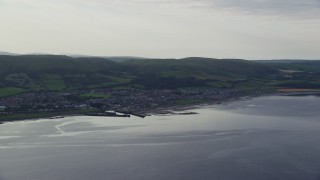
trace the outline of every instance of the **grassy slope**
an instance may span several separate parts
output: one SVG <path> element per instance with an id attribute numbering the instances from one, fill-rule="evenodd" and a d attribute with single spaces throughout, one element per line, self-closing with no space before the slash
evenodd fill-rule
<path id="1" fill-rule="evenodd" d="M 274 67 L 282 69 L 286 69 L 300 71 L 319 72 L 320 72 L 320 60 L 269 60 L 265 61 L 254 61 L 256 62 L 265 64 L 270 65 Z"/>
<path id="2" fill-rule="evenodd" d="M 111 83 L 118 83 L 121 77 L 117 73 L 113 73 L 113 70 L 119 68 L 118 63 L 100 58 L 73 58 L 66 56 L 35 56 L 0 56 L 0 87 L 9 87 L 9 86 L 22 88 L 28 90 L 60 90 L 78 88 L 84 88 L 96 85 Z M 116 82 L 111 75 L 119 76 Z M 110 76 L 103 76 L 106 74 Z"/>
<path id="3" fill-rule="evenodd" d="M 27 91 L 49 90 L 54 91 L 78 89 L 103 87 L 118 88 L 136 87 L 145 88 L 187 88 L 191 87 L 204 88 L 241 88 L 264 87 L 302 87 L 305 85 L 308 87 L 318 87 L 319 81 L 320 61 L 306 62 L 291 62 L 275 61 L 269 62 L 265 61 L 257 62 L 233 59 L 186 58 L 182 59 L 135 59 L 122 62 L 116 62 L 106 59 L 93 57 L 75 58 L 64 56 L 42 55 L 28 55 L 24 56 L 0 56 L 0 95 L 5 96 Z M 303 72 L 293 74 L 293 78 L 289 79 L 283 78 L 278 69 L 302 71 Z M 12 89 L 2 89 L 8 87 Z"/>
<path id="4" fill-rule="evenodd" d="M 220 59 L 198 58 L 187 58 L 178 60 L 172 59 L 140 60 L 133 60 L 125 61 L 123 64 L 128 66 L 133 69 L 134 69 L 135 73 L 146 74 L 154 74 L 162 76 L 170 76 L 177 77 L 181 76 L 186 77 L 192 76 L 199 79 L 206 78 L 210 78 L 220 80 L 220 78 L 225 77 L 236 78 L 240 79 L 249 76 L 259 76 L 269 72 L 273 70 L 273 69 L 265 65 L 251 61 L 231 59 Z"/>
<path id="5" fill-rule="evenodd" d="M 177 83 L 181 86 L 185 85 L 174 81 L 176 79 L 185 80 L 187 84 L 194 84 L 194 86 L 205 86 L 215 88 L 229 88 L 235 86 L 251 87 L 257 83 L 253 83 L 258 79 L 261 80 L 270 74 L 276 74 L 277 70 L 267 65 L 262 64 L 245 60 L 227 59 L 192 58 L 186 58 L 177 60 L 173 59 L 139 60 L 135 60 L 125 61 L 123 64 L 130 68 L 136 76 L 141 77 L 137 80 L 145 86 L 152 86 L 154 82 L 159 84 L 162 86 L 169 84 Z M 192 79 L 196 79 L 194 83 Z"/>
<path id="6" fill-rule="evenodd" d="M 270 82 L 269 85 L 281 88 L 289 88 L 312 89 L 320 89 L 320 61 L 312 60 L 274 60 L 272 61 L 256 61 L 258 62 L 272 66 L 281 70 L 282 74 L 282 75 L 287 78 L 281 78 L 276 81 Z"/>

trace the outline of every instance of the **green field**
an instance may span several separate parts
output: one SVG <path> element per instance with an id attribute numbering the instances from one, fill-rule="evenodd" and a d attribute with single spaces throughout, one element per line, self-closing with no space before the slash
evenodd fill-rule
<path id="1" fill-rule="evenodd" d="M 0 97 L 8 96 L 13 95 L 19 94 L 25 91 L 24 89 L 13 87 L 7 87 L 5 88 L 0 88 Z"/>
<path id="2" fill-rule="evenodd" d="M 87 98 L 98 99 L 109 98 L 112 96 L 108 94 L 94 93 L 85 93 L 87 94 L 82 94 L 81 97 Z"/>
<path id="3" fill-rule="evenodd" d="M 58 80 L 60 79 L 56 80 L 51 79 L 44 81 L 45 85 L 46 86 L 48 90 L 57 91 L 65 89 L 66 87 L 63 80 Z"/>

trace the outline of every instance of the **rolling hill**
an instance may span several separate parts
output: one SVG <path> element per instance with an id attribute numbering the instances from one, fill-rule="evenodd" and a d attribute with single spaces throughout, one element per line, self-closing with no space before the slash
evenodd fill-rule
<path id="1" fill-rule="evenodd" d="M 302 72 L 306 73 L 306 64 L 291 64 L 280 62 L 267 62 L 265 61 L 257 62 L 238 59 L 216 59 L 193 57 L 178 59 L 139 59 L 135 58 L 117 62 L 106 58 L 92 57 L 75 57 L 51 55 L 24 55 L 18 56 L 0 55 L 0 90 L 8 95 L 27 91 L 54 91 L 98 88 L 102 87 L 111 88 L 167 88 L 169 89 L 178 88 L 259 88 L 282 87 L 281 84 L 288 84 L 288 74 L 284 73 L 283 69 L 293 69 L 295 73 L 290 72 L 296 76 L 301 86 L 301 81 L 306 81 L 310 80 L 319 82 L 315 76 L 301 76 Z M 302 71 L 297 71 L 299 68 L 303 67 Z M 315 69 L 309 71 L 315 72 Z"/>
<path id="2" fill-rule="evenodd" d="M 41 55 L 24 55 L 22 56 L 0 56 L 0 73 L 1 77 L 0 82 L 0 87 L 10 87 L 21 88 L 27 90 L 62 90 L 88 88 L 103 87 L 117 87 L 128 86 L 148 88 L 160 88 L 199 87 L 229 87 L 231 82 L 239 82 L 262 78 L 270 74 L 276 73 L 276 70 L 270 66 L 244 60 L 226 59 L 193 58 L 177 59 L 134 59 L 121 62 L 116 62 L 104 58 L 88 57 L 74 58 L 67 56 Z"/>

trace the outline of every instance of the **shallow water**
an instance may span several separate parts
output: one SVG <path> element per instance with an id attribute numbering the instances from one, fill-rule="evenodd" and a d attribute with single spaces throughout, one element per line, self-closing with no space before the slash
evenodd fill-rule
<path id="1" fill-rule="evenodd" d="M 8 123 L 0 125 L 0 180 L 37 179 L 47 179 L 51 180 L 66 179 L 151 180 L 180 180 L 209 179 L 230 180 L 239 179 L 250 180 L 289 179 L 320 180 L 320 145 L 319 141 L 320 133 L 320 98 L 313 96 L 296 97 L 282 96 L 268 96 L 234 102 L 218 106 L 208 106 L 186 111 L 200 113 L 193 115 L 183 115 L 153 116 L 142 119 L 137 117 L 128 118 L 104 117 L 71 117 L 53 120 L 43 119 L 35 121 Z"/>

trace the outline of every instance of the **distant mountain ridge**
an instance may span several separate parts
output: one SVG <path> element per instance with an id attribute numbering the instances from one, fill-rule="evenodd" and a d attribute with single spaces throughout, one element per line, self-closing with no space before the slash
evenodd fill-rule
<path id="1" fill-rule="evenodd" d="M 118 62 L 122 62 L 127 60 L 136 59 L 151 59 L 149 58 L 142 57 L 130 56 L 98 56 L 90 55 L 72 54 L 67 54 L 65 55 L 52 55 L 55 56 L 67 56 L 75 58 L 104 58 Z M 41 53 L 33 53 L 21 54 L 13 53 L 2 51 L 0 51 L 0 55 L 18 56 L 32 55 L 36 55 L 49 56 L 53 54 Z"/>
<path id="2" fill-rule="evenodd" d="M 14 56 L 19 54 L 17 54 L 8 52 L 0 51 L 0 55 L 7 55 Z"/>

